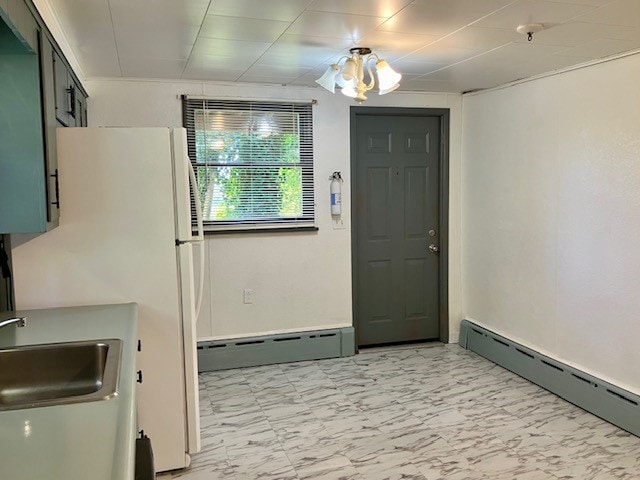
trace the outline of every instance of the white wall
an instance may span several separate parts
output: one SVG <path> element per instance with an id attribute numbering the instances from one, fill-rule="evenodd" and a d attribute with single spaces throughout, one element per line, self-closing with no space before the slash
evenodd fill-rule
<path id="1" fill-rule="evenodd" d="M 314 132 L 315 182 L 317 233 L 248 234 L 209 236 L 206 243 L 208 261 L 205 302 L 199 325 L 199 337 L 204 338 L 229 338 L 277 332 L 297 331 L 346 326 L 352 325 L 351 300 L 351 249 L 349 217 L 350 145 L 349 108 L 354 104 L 350 99 L 314 88 L 223 84 L 210 83 L 116 80 L 87 80 L 85 85 L 89 92 L 89 125 L 94 126 L 182 126 L 180 94 L 204 95 L 214 98 L 240 98 L 286 100 L 319 100 L 314 109 Z M 372 94 L 364 106 L 434 107 L 451 109 L 450 199 L 450 322 L 451 338 L 457 341 L 460 316 L 459 194 L 461 125 L 461 96 L 456 94 L 424 94 L 395 92 L 382 98 Z M 333 231 L 329 209 L 329 175 L 336 170 L 342 171 L 345 181 L 343 189 L 345 229 Z M 246 288 L 255 289 L 255 299 L 252 305 L 243 304 L 242 290 Z"/>
<path id="2" fill-rule="evenodd" d="M 640 312 L 640 136 L 638 128 L 640 124 L 640 56 L 634 56 L 486 93 L 463 97 L 462 228 L 463 314 L 487 327 L 640 394 L 639 364 Z"/>

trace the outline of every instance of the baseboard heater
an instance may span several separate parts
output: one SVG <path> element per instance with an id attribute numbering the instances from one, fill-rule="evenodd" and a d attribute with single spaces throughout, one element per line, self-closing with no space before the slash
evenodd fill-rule
<path id="1" fill-rule="evenodd" d="M 640 437 L 640 396 L 625 390 L 542 354 L 495 333 L 467 320 L 461 322 L 460 345 L 482 356 L 595 415 L 635 435 Z"/>
<path id="2" fill-rule="evenodd" d="M 224 340 L 198 342 L 197 351 L 199 372 L 203 372 L 290 362 L 350 356 L 355 354 L 355 335 L 353 326 L 343 328 L 295 333 L 281 334 Z"/>

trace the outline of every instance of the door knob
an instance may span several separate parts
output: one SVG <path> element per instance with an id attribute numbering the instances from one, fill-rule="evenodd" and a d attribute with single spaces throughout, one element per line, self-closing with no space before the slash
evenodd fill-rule
<path id="1" fill-rule="evenodd" d="M 440 251 L 439 250 L 438 246 L 434 244 L 430 244 L 428 247 L 428 250 L 432 253 L 436 254 Z"/>

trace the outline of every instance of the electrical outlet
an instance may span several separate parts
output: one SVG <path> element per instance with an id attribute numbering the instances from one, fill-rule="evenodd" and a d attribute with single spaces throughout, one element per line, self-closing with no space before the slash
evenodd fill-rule
<path id="1" fill-rule="evenodd" d="M 345 225 L 344 220 L 341 216 L 336 216 L 332 217 L 332 225 L 334 230 L 345 229 Z"/>
<path id="2" fill-rule="evenodd" d="M 243 292 L 243 303 L 246 304 L 253 304 L 254 296 L 254 290 L 252 289 L 244 289 Z"/>

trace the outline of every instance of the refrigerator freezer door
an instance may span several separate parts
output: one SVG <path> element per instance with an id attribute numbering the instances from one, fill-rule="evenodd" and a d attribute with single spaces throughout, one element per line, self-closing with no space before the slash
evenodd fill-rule
<path id="1" fill-rule="evenodd" d="M 180 279 L 180 293 L 182 308 L 182 330 L 184 354 L 185 380 L 186 420 L 186 428 L 188 453 L 192 454 L 200 451 L 201 447 L 199 409 L 199 399 L 197 365 L 196 336 L 196 318 L 194 292 L 193 248 L 191 244 L 183 244 L 177 246 L 178 267 Z"/>

